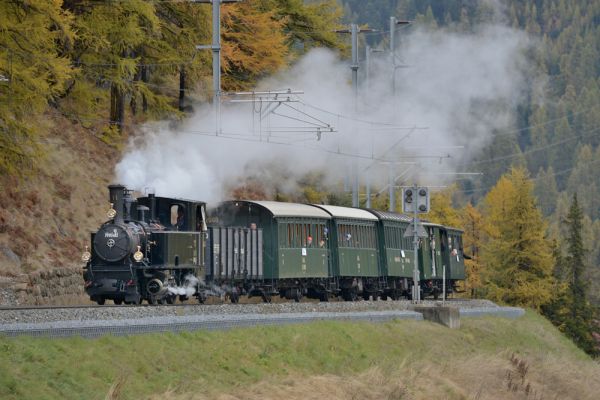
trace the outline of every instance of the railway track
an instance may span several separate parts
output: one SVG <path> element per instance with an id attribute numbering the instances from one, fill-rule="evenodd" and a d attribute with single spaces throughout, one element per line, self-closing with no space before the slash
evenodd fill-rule
<path id="1" fill-rule="evenodd" d="M 308 302 L 295 303 L 291 302 L 243 304 L 216 304 L 212 305 L 180 303 L 169 305 L 152 306 L 148 305 L 102 305 L 44 306 L 35 307 L 27 306 L 0 308 L 0 334 L 12 336 L 26 334 L 56 337 L 78 335 L 88 337 L 96 337 L 105 334 L 117 335 L 156 332 L 207 329 L 224 329 L 265 324 L 294 323 L 328 319 L 381 321 L 385 320 L 406 318 L 419 319 L 422 315 L 413 311 L 413 305 L 408 301 L 373 301 L 312 303 Z M 488 300 L 464 300 L 456 299 L 446 303 L 459 308 L 464 316 L 506 312 Z M 423 301 L 423 305 L 433 305 L 441 302 Z"/>
<path id="2" fill-rule="evenodd" d="M 168 307 L 187 307 L 210 306 L 216 306 L 230 304 L 225 302 L 203 303 L 196 303 L 190 302 L 188 303 L 181 303 L 154 305 L 149 304 L 125 305 L 109 304 L 99 305 L 95 304 L 65 305 L 34 305 L 12 306 L 4 306 L 0 305 L 0 312 L 5 311 L 49 310 L 89 309 L 132 308 L 145 308 Z M 469 303 L 468 302 L 473 301 L 469 299 L 448 299 L 444 302 L 448 305 Z M 431 304 L 429 303 L 441 304 L 441 301 L 430 301 L 424 300 L 420 304 Z M 379 302 L 365 301 L 359 301 L 355 304 L 376 304 Z M 268 303 L 271 304 L 296 304 L 287 300 L 280 302 Z M 390 301 L 384 301 L 384 304 L 391 303 L 406 304 L 406 301 Z M 242 302 L 231 306 L 238 307 L 250 304 L 258 304 L 256 303 L 247 303 Z M 324 304 L 336 304 L 334 303 L 353 304 L 335 300 Z M 316 304 L 316 302 L 303 302 L 299 304 Z M 473 300 L 476 301 L 482 300 Z"/>

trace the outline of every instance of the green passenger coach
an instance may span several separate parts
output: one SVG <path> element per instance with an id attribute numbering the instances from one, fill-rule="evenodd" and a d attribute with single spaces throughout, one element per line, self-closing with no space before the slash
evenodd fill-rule
<path id="1" fill-rule="evenodd" d="M 330 248 L 332 253 L 332 275 L 337 281 L 338 288 L 341 292 L 343 298 L 347 300 L 354 300 L 360 293 L 366 300 L 371 296 L 376 296 L 379 290 L 380 264 L 378 253 L 378 240 L 376 227 L 379 219 L 371 213 L 363 209 L 324 205 L 314 205 L 327 212 L 332 217 L 331 226 Z"/>
<path id="2" fill-rule="evenodd" d="M 444 291 L 444 282 L 446 293 L 451 293 L 456 291 L 457 280 L 461 280 L 465 278 L 465 272 L 461 239 L 462 231 L 436 224 L 425 222 L 423 225 L 429 237 L 420 239 L 419 252 L 419 259 L 421 286 L 424 296 L 432 296 L 436 298 Z"/>
<path id="3" fill-rule="evenodd" d="M 219 223 L 228 226 L 251 227 L 263 229 L 263 276 L 265 280 L 277 281 L 278 295 L 298 301 L 310 289 L 312 294 L 319 298 L 325 295 L 325 289 L 330 273 L 330 256 L 328 232 L 331 216 L 323 210 L 309 205 L 268 201 L 229 201 L 221 203 L 215 214 Z M 265 285 L 261 288 L 255 286 L 254 291 L 259 291 L 262 296 L 267 298 L 274 293 L 274 285 Z"/>
<path id="4" fill-rule="evenodd" d="M 466 278 L 464 260 L 464 251 L 462 241 L 462 237 L 463 231 L 453 228 L 446 228 L 447 234 L 448 251 L 445 254 L 446 260 L 445 258 L 446 265 L 449 265 L 449 279 L 454 281 L 459 280 L 463 280 Z"/>
<path id="5" fill-rule="evenodd" d="M 368 210 L 379 218 L 379 222 L 377 227 L 379 242 L 379 249 L 380 263 L 384 280 L 381 290 L 381 296 L 383 300 L 389 297 L 395 300 L 407 295 L 413 277 L 414 261 L 413 237 L 404 237 L 405 232 L 412 222 L 412 218 L 406 215 L 372 209 Z"/>

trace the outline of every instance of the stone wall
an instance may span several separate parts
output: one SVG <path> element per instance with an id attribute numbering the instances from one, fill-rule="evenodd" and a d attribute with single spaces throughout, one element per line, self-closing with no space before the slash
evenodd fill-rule
<path id="1" fill-rule="evenodd" d="M 82 268 L 57 268 L 46 271 L 38 271 L 27 274 L 20 275 L 12 279 L 12 284 L 7 288 L 13 292 L 15 305 L 60 305 L 83 304 L 88 303 L 89 299 L 85 294 L 83 286 Z"/>

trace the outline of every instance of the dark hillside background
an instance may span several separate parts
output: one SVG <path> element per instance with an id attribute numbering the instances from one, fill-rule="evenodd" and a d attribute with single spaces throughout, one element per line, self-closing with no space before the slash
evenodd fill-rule
<path id="1" fill-rule="evenodd" d="M 467 168 L 484 172 L 482 180 L 461 183 L 454 195 L 454 205 L 462 206 L 469 201 L 477 203 L 513 165 L 525 166 L 535 185 L 534 189 L 538 205 L 549 222 L 549 235 L 559 240 L 565 238 L 566 230 L 564 225 L 572 196 L 576 193 L 583 212 L 583 227 L 588 277 L 590 284 L 589 296 L 595 304 L 600 304 L 600 245 L 600 181 L 600 59 L 600 0 L 571 1 L 559 0 L 512 1 L 443 0 L 342 0 L 346 20 L 389 32 L 389 16 L 414 21 L 415 26 L 473 34 L 481 24 L 494 23 L 508 24 L 529 34 L 538 43 L 528 56 L 540 76 L 544 77 L 544 87 L 537 87 L 531 82 L 526 100 L 519 108 L 514 131 L 497 133 L 493 142 Z M 368 40 L 375 46 L 381 41 L 387 41 L 387 35 L 370 35 Z M 398 36 L 402 41 L 402 30 Z"/>

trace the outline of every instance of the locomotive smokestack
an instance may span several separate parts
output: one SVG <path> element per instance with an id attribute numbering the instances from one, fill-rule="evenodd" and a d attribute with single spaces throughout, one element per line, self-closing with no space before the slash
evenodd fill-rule
<path id="1" fill-rule="evenodd" d="M 148 193 L 149 204 L 150 208 L 150 220 L 148 221 L 152 222 L 156 220 L 156 201 L 155 194 L 153 193 Z"/>
<path id="2" fill-rule="evenodd" d="M 122 223 L 124 219 L 124 197 L 125 187 L 122 185 L 109 185 L 109 202 L 113 203 L 113 207 L 116 212 L 116 215 L 114 219 L 116 223 Z"/>
<path id="3" fill-rule="evenodd" d="M 124 219 L 129 222 L 132 218 L 132 205 L 134 205 L 135 201 L 132 197 L 131 195 L 131 191 L 126 190 L 125 188 L 124 195 Z"/>

